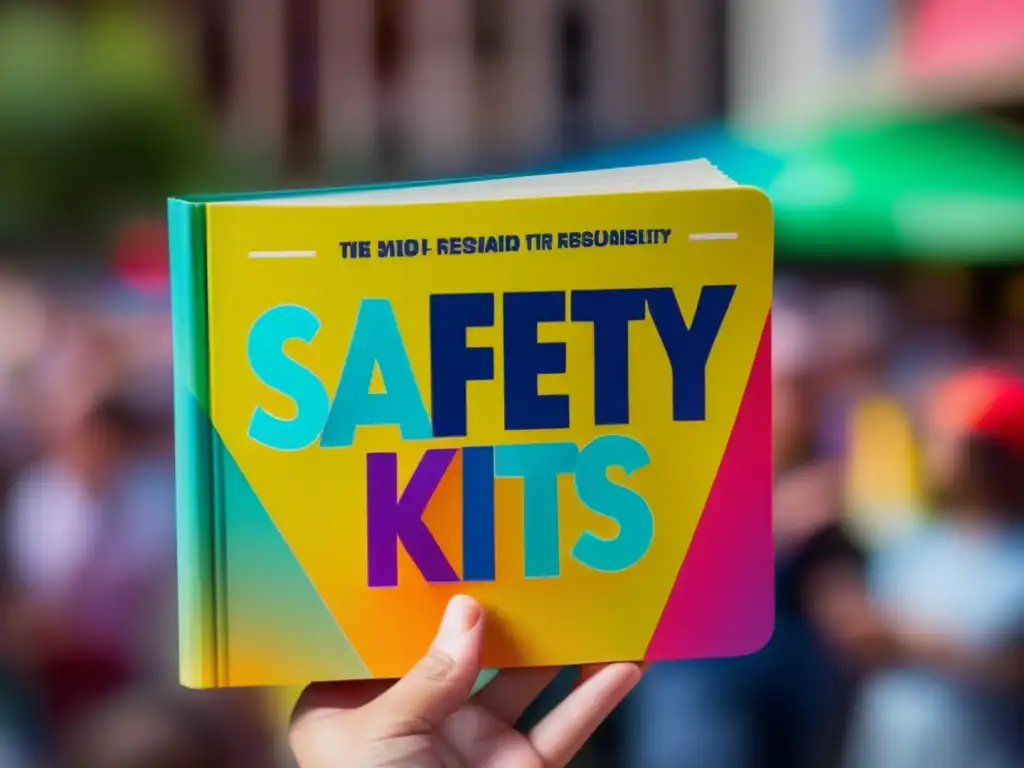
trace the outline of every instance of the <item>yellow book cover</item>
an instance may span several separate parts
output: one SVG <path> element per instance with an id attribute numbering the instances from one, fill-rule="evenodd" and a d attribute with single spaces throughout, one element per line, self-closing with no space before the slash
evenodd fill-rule
<path id="1" fill-rule="evenodd" d="M 737 186 L 705 160 L 599 171 L 250 196 L 174 199 L 169 202 L 175 342 L 181 680 L 188 686 L 289 685 L 321 680 L 401 676 L 426 650 L 447 600 L 456 592 L 475 596 L 489 611 L 483 663 L 490 668 L 741 655 L 764 645 L 773 624 L 770 415 L 770 318 L 773 264 L 772 214 L 768 199 L 755 189 Z"/>

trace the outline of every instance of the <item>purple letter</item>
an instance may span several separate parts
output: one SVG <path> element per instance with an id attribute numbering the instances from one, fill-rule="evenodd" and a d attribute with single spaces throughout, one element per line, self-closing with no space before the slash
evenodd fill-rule
<path id="1" fill-rule="evenodd" d="M 395 587 L 398 581 L 398 545 L 399 539 L 428 582 L 456 582 L 459 578 L 422 519 L 426 507 L 456 453 L 456 449 L 432 449 L 425 452 L 401 496 L 397 501 L 397 453 L 371 453 L 367 455 L 368 535 L 368 574 L 370 587 Z"/>

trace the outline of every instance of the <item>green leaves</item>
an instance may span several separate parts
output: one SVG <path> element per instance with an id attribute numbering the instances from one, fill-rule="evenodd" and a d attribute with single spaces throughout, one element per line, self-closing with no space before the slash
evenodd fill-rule
<path id="1" fill-rule="evenodd" d="M 163 198 L 179 190 L 201 164 L 205 144 L 203 115 L 189 93 L 187 79 L 167 39 L 154 24 L 121 8 L 76 22 L 57 12 L 24 5 L 0 13 L 0 238 L 8 241 L 89 238 L 100 235 L 123 214 L 140 207 L 162 204 Z"/>

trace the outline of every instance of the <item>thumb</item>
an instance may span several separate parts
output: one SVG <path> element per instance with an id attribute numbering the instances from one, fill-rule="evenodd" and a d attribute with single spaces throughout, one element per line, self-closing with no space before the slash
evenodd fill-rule
<path id="1" fill-rule="evenodd" d="M 479 603 L 469 597 L 458 595 L 449 600 L 438 633 L 426 655 L 401 679 L 373 703 L 373 710 L 392 722 L 436 728 L 467 699 L 478 676 L 483 633 L 483 610 Z"/>

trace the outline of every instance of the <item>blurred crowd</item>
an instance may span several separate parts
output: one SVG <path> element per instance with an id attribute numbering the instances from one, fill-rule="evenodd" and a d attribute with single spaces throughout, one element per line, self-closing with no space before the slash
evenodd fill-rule
<path id="1" fill-rule="evenodd" d="M 745 659 L 666 665 L 651 671 L 626 712 L 624 764 L 641 766 L 843 766 L 847 768 L 914 768 L 918 766 L 1018 766 L 1024 764 L 1024 400 L 1020 274 L 989 275 L 989 287 L 972 285 L 975 274 L 958 270 L 917 273 L 901 280 L 892 269 L 885 288 L 869 283 L 833 285 L 780 283 L 773 316 L 773 341 L 777 572 L 775 635 L 764 650 Z"/>
<path id="2" fill-rule="evenodd" d="M 192 697 L 177 688 L 173 439 L 171 348 L 167 300 L 161 287 L 118 280 L 63 283 L 6 275 L 0 278 L 0 474 L 0 566 L 4 587 L 0 600 L 0 765 L 13 768 L 56 762 L 76 766 L 274 766 L 274 747 L 261 699 L 248 692 Z"/>
<path id="3" fill-rule="evenodd" d="M 387 0 L 0 0 L 0 768 L 258 768 L 290 764 L 283 734 L 291 691 L 189 692 L 177 686 L 172 378 L 165 236 L 160 224 L 134 222 L 180 191 L 282 187 L 513 168 L 661 129 L 719 120 L 799 121 L 870 93 L 907 99 L 921 71 L 982 63 L 947 106 L 964 112 L 988 106 L 1020 125 L 1020 0 L 605 0 L 586 2 Z M 776 631 L 765 649 L 746 658 L 656 665 L 579 758 L 579 765 L 696 768 L 1016 768 L 1024 765 L 1024 281 L 1019 178 L 1014 174 L 1018 139 L 948 144 L 942 128 L 867 147 L 868 154 L 816 155 L 790 173 L 790 214 L 820 196 L 829 216 L 847 211 L 842 194 L 856 192 L 860 207 L 826 235 L 830 245 L 864 241 L 821 252 L 814 210 L 800 262 L 782 246 L 773 317 L 776 569 Z M 535 718 L 574 683 L 562 674 L 528 718 Z M 921 241 L 905 213 L 934 198 Z M 726 162 L 737 149 L 706 141 L 696 153 Z M 1014 63 L 989 69 L 985 54 L 1002 52 Z"/>
<path id="4" fill-rule="evenodd" d="M 776 633 L 765 650 L 744 659 L 668 664 L 655 667 L 582 759 L 583 764 L 742 768 L 973 766 L 1016 768 L 1024 763 L 1024 388 L 1024 271 L 985 274 L 956 270 L 884 271 L 841 278 L 798 273 L 779 276 L 773 318 L 777 568 Z M 267 691 L 185 692 L 176 685 L 173 447 L 169 319 L 165 286 L 158 279 L 53 282 L 8 272 L 0 280 L 0 558 L 3 580 L 0 644 L 0 765 L 14 767 L 52 761 L 71 766 L 271 766 L 284 759 L 276 695 Z"/>

